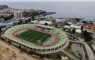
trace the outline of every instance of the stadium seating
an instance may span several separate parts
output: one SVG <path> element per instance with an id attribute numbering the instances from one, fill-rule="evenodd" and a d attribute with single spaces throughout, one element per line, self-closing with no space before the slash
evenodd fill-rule
<path id="1" fill-rule="evenodd" d="M 17 38 L 15 36 L 13 36 L 13 32 L 17 31 L 17 30 L 23 29 L 23 28 L 32 28 L 33 30 L 37 30 L 36 24 L 23 24 L 23 25 L 18 25 L 18 26 L 15 26 L 9 29 L 4 34 L 6 38 L 10 39 L 11 41 L 17 42 L 18 44 L 21 44 L 33 49 L 32 50 L 34 50 L 35 51 L 36 48 L 36 52 L 43 54 L 54 53 L 54 52 L 57 52 L 67 47 L 69 43 L 69 40 L 65 32 L 62 31 L 61 29 L 57 29 L 57 28 L 55 28 L 50 30 L 44 30 L 48 32 L 52 32 L 58 35 L 59 39 L 58 39 L 58 43 L 54 45 L 51 46 L 47 46 L 48 47 L 40 46 L 40 45 L 31 44 L 31 43 L 21 40 Z M 44 43 L 44 45 L 48 45 L 48 44 L 51 44 L 53 42 L 54 38 L 53 37 L 50 38 Z M 58 33 L 60 33 L 59 35 Z M 63 37 L 63 36 L 65 36 Z M 63 39 L 64 38 L 64 39 Z"/>

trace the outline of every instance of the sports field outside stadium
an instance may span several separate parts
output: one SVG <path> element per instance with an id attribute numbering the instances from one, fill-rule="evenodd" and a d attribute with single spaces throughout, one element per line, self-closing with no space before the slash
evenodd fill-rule
<path id="1" fill-rule="evenodd" d="M 31 30 L 27 30 L 21 33 L 16 35 L 16 36 L 20 38 L 28 41 L 36 44 L 42 44 L 50 37 L 52 36 L 49 34 L 44 33 L 37 31 Z"/>

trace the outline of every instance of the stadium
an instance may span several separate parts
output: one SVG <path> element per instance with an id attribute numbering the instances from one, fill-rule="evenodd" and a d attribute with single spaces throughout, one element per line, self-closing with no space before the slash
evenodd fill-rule
<path id="1" fill-rule="evenodd" d="M 12 43 L 10 44 L 12 44 L 16 46 L 21 47 L 21 48 L 26 50 L 30 52 L 33 51 L 36 53 L 42 54 L 46 54 L 55 53 L 60 51 L 66 48 L 69 44 L 69 40 L 65 32 L 61 29 L 60 29 L 53 27 L 43 25 L 33 24 L 21 24 L 23 25 L 18 25 L 11 28 L 10 28 L 4 32 L 4 36 L 2 37 L 7 41 Z"/>

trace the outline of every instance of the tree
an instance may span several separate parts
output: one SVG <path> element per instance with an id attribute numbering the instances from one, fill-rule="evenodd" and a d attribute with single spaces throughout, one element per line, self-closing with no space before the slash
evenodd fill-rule
<path id="1" fill-rule="evenodd" d="M 85 31 L 83 31 L 84 39 L 87 43 L 88 42 L 92 40 L 92 37 L 89 32 Z"/>
<path id="2" fill-rule="evenodd" d="M 75 19 L 78 23 L 81 19 L 82 18 L 75 18 Z"/>
<path id="3" fill-rule="evenodd" d="M 48 24 L 49 23 L 45 23 L 46 27 Z"/>
<path id="4" fill-rule="evenodd" d="M 2 32 L 1 27 L 0 26 L 0 36 Z"/>
<path id="5" fill-rule="evenodd" d="M 75 33 L 76 31 L 75 27 L 74 29 L 73 27 L 72 33 Z"/>

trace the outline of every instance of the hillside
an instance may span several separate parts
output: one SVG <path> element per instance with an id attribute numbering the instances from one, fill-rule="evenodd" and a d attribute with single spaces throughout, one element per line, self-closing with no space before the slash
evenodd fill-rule
<path id="1" fill-rule="evenodd" d="M 5 9 L 10 8 L 6 5 L 0 5 L 0 11 L 1 9 Z"/>

